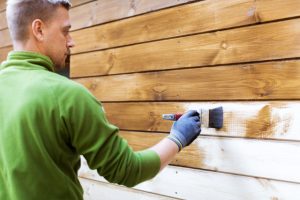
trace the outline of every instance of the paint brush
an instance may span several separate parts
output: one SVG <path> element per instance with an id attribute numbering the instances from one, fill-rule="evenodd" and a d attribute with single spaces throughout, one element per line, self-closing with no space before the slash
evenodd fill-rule
<path id="1" fill-rule="evenodd" d="M 205 109 L 201 109 L 197 110 L 199 114 L 201 121 L 201 125 L 208 128 L 218 128 L 216 129 L 222 128 L 223 124 L 223 108 L 221 107 L 216 107 L 218 108 L 208 109 L 210 110 Z M 181 114 L 163 114 L 162 117 L 163 119 L 168 120 L 175 121 L 179 119 L 183 114 L 179 113 Z"/>

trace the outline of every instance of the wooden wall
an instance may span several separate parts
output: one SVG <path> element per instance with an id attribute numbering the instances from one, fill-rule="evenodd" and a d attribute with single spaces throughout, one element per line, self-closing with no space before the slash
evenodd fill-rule
<path id="1" fill-rule="evenodd" d="M 84 161 L 79 175 L 85 191 L 85 199 L 143 199 L 237 199 L 297 199 L 300 195 L 300 91 L 300 0 L 205 0 L 201 1 L 183 0 L 162 0 L 158 1 L 142 0 L 104 0 L 92 1 L 76 0 L 70 12 L 73 25 L 71 34 L 77 46 L 72 50 L 71 69 L 71 78 L 85 86 L 103 103 L 110 122 L 120 127 L 120 133 L 136 151 L 151 146 L 167 135 L 172 124 L 161 119 L 161 114 L 166 113 L 183 112 L 190 109 L 224 106 L 224 127 L 220 130 L 202 128 L 202 133 L 192 145 L 182 151 L 165 170 L 152 180 L 141 184 L 132 189 L 109 184 L 94 171 L 90 171 Z M 5 20 L 1 20 L 4 13 L 3 1 L 0 0 L 0 60 L 4 59 L 11 46 L 6 26 Z"/>

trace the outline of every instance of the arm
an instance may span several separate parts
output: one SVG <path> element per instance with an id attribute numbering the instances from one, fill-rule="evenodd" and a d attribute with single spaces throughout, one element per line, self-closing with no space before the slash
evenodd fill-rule
<path id="1" fill-rule="evenodd" d="M 178 121 L 174 123 L 169 136 L 150 149 L 138 152 L 134 152 L 124 139 L 118 135 L 118 128 L 112 125 L 107 121 L 101 105 L 88 91 L 81 87 L 75 87 L 74 91 L 69 92 L 65 90 L 59 94 L 62 121 L 68 133 L 71 146 L 75 149 L 78 154 L 83 155 L 86 159 L 88 164 L 91 169 L 97 169 L 98 173 L 110 182 L 120 184 L 131 187 L 139 183 L 152 178 L 164 167 L 167 165 L 181 148 L 187 145 L 188 140 L 192 141 L 191 137 L 196 138 L 201 129 L 193 127 L 197 124 L 192 115 L 198 115 L 198 122 L 200 117 L 197 112 L 189 113 L 182 116 Z"/>
<path id="2" fill-rule="evenodd" d="M 161 162 L 160 169 L 161 170 L 170 163 L 177 153 L 178 153 L 179 149 L 176 143 L 167 138 L 165 138 L 162 140 L 154 146 L 150 148 L 152 150 L 156 152 L 160 158 L 160 164 Z"/>

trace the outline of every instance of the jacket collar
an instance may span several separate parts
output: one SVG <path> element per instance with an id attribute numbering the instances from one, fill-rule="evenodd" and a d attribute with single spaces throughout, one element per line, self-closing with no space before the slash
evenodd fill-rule
<path id="1" fill-rule="evenodd" d="M 21 68 L 38 69 L 46 69 L 46 70 L 54 72 L 54 68 L 53 63 L 50 58 L 46 56 L 36 52 L 20 51 L 10 51 L 7 57 L 7 60 L 1 63 L 0 71 L 2 69 L 3 69 L 11 67 Z"/>

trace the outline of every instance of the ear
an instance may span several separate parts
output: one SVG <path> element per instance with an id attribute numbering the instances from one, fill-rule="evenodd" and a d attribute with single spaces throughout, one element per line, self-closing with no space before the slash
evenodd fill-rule
<path id="1" fill-rule="evenodd" d="M 31 27 L 33 35 L 37 40 L 41 42 L 42 41 L 44 40 L 44 29 L 45 27 L 43 22 L 41 22 L 43 21 L 39 19 L 35 19 L 32 23 L 32 27 Z"/>

